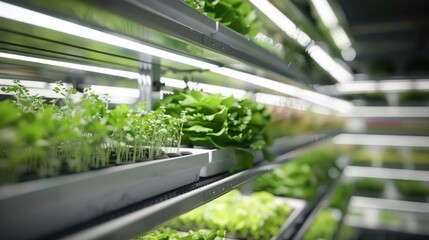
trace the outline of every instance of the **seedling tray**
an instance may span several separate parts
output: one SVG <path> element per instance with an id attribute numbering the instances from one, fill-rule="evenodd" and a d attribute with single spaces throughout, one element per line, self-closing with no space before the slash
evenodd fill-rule
<path id="1" fill-rule="evenodd" d="M 167 191 L 180 187 L 198 180 L 201 168 L 208 163 L 208 151 L 197 151 L 191 155 L 167 159 L 150 161 L 113 167 L 89 172 L 33 181 L 0 187 L 0 217 L 1 221 L 0 230 L 0 239 L 35 239 L 44 238 L 54 233 L 133 203 L 146 199 Z"/>

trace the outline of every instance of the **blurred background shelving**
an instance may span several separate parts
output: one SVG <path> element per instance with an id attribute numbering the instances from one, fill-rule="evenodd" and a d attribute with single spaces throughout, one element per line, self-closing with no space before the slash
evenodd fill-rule
<path id="1" fill-rule="evenodd" d="M 263 104 L 269 115 L 269 123 L 264 129 L 274 140 L 268 148 L 274 160 L 254 152 L 254 166 L 237 172 L 225 170 L 211 176 L 198 176 L 186 184 L 162 190 L 164 180 L 181 171 L 168 163 L 157 164 L 168 170 L 145 173 L 152 182 L 159 181 L 159 191 L 145 197 L 130 197 L 135 190 L 145 191 L 144 187 L 136 186 L 139 179 L 121 180 L 113 174 L 134 174 L 132 165 L 119 166 L 120 170 L 98 169 L 94 174 L 80 173 L 20 183 L 0 183 L 0 213 L 1 239 L 157 239 L 144 234 L 167 233 L 169 228 L 185 232 L 198 229 L 225 230 L 229 239 L 427 239 L 429 218 L 429 82 L 428 2 L 423 0 L 408 2 L 399 1 L 315 0 L 145 0 L 101 1 L 71 0 L 55 1 L 7 0 L 0 3 L 0 87 L 13 87 L 16 79 L 32 93 L 50 99 L 69 99 L 54 91 L 56 81 L 61 80 L 65 89 L 75 88 L 78 92 L 70 98 L 76 103 L 85 95 L 84 88 L 90 84 L 97 95 L 108 94 L 107 110 L 125 104 L 132 106 L 142 101 L 154 110 L 158 101 L 175 91 L 194 90 Z M 100 192 L 81 192 L 82 199 L 87 198 L 88 212 L 98 212 L 87 216 L 75 216 L 63 225 L 17 210 L 20 205 L 38 206 L 52 216 L 54 208 L 42 201 L 44 194 L 62 199 L 61 206 L 72 206 L 74 200 L 65 200 L 63 194 L 73 193 L 73 183 L 98 184 Z M 221 150 L 193 149 L 211 165 L 217 153 L 228 161 L 231 154 Z M 94 201 L 116 191 L 122 194 L 117 201 L 99 206 Z M 111 176 L 112 192 L 101 192 L 102 179 Z M 3 89 L 0 93 L 1 102 L 14 97 Z M 0 150 L 0 171 L 7 161 Z M 64 186 L 63 193 L 53 191 L 60 186 Z"/>

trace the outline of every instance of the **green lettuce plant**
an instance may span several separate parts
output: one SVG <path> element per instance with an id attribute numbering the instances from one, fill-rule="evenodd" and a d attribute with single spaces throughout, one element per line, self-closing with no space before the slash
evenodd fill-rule
<path id="1" fill-rule="evenodd" d="M 186 120 L 182 121 L 183 125 L 183 142 L 199 146 L 207 146 L 221 149 L 228 148 L 234 149 L 236 154 L 237 166 L 232 170 L 236 171 L 252 167 L 253 163 L 253 154 L 249 149 L 263 151 L 266 159 L 272 159 L 265 148 L 270 142 L 270 138 L 266 132 L 265 127 L 270 120 L 270 116 L 266 111 L 264 106 L 246 99 L 240 100 L 236 100 L 232 97 L 223 97 L 219 94 L 210 94 L 199 91 L 186 90 L 182 92 L 177 91 L 161 100 L 157 105 L 165 108 L 167 114 L 179 118 L 183 118 L 184 111 Z"/>
<path id="2" fill-rule="evenodd" d="M 158 228 L 160 229 L 153 230 L 149 232 L 133 239 L 138 240 L 222 240 L 226 239 L 225 236 L 225 231 L 221 230 L 216 231 L 208 230 L 203 229 L 195 231 L 181 232 L 176 231 L 169 228 Z"/>
<path id="3" fill-rule="evenodd" d="M 182 215 L 166 224 L 177 229 L 190 229 L 199 228 L 218 229 L 225 229 L 233 238 L 254 239 L 270 239 L 278 234 L 280 228 L 292 210 L 285 202 L 277 201 L 274 196 L 266 192 L 255 193 L 249 196 L 243 196 L 237 189 L 213 201 Z"/>
<path id="4" fill-rule="evenodd" d="M 184 2 L 193 8 L 200 12 L 230 28 L 241 34 L 249 37 L 250 38 L 254 38 L 259 31 L 260 23 L 257 19 L 256 12 L 248 2 L 240 0 L 184 0 Z"/>
<path id="5" fill-rule="evenodd" d="M 310 199 L 314 197 L 319 186 L 328 182 L 330 178 L 329 175 L 329 169 L 335 166 L 336 155 L 332 148 L 324 147 L 302 155 L 269 173 L 263 175 L 255 180 L 255 191 L 267 191 L 276 195 L 306 199 Z"/>

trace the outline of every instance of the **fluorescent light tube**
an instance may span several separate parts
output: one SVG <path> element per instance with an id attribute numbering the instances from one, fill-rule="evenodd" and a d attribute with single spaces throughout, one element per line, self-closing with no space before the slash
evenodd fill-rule
<path id="1" fill-rule="evenodd" d="M 131 79 L 136 79 L 140 78 L 140 73 L 112 69 L 92 66 L 72 63 L 58 61 L 40 58 L 31 57 L 19 55 L 0 52 L 0 58 L 5 58 L 17 60 L 37 63 L 68 68 L 80 70 L 92 72 L 115 76 Z"/>
<path id="2" fill-rule="evenodd" d="M 302 99 L 314 104 L 326 107 L 339 112 L 344 113 L 348 113 L 352 110 L 353 106 L 351 103 L 343 100 L 330 97 L 322 94 L 283 83 L 250 74 L 235 70 L 223 67 L 211 69 L 212 72 L 237 79 L 251 84 L 259 86 L 284 94 Z"/>
<path id="3" fill-rule="evenodd" d="M 332 28 L 337 26 L 339 21 L 327 0 L 311 0 L 312 3 L 317 12 L 321 19 L 324 25 L 329 28 Z"/>
<path id="4" fill-rule="evenodd" d="M 204 62 L 196 59 L 173 53 L 123 38 L 86 27 L 70 22 L 40 13 L 3 2 L 0 2 L 0 17 L 1 17 L 41 27 L 92 40 L 131 50 L 170 60 L 203 69 L 210 69 L 216 67 L 216 65 Z"/>
<path id="5" fill-rule="evenodd" d="M 328 54 L 320 47 L 318 45 L 314 45 L 308 49 L 308 52 L 310 56 L 317 63 L 336 80 L 341 83 L 352 81 L 354 79 L 353 75 L 338 63 Z"/>
<path id="6" fill-rule="evenodd" d="M 307 48 L 313 41 L 306 33 L 301 30 L 286 16 L 267 0 L 250 0 L 251 3 L 256 7 L 268 18 L 282 30 L 284 31 L 286 35 L 293 39 L 297 41 L 302 47 Z M 318 46 L 314 45 L 307 50 L 311 57 L 326 71 L 335 79 L 339 82 L 345 82 L 353 80 L 353 75 L 345 69 L 340 65 Z M 343 45 L 349 47 L 351 44 L 349 39 L 342 28 L 341 30 L 337 30 L 337 35 L 336 39 Z"/>
<path id="7" fill-rule="evenodd" d="M 287 36 L 291 37 L 292 39 L 296 39 L 299 30 L 295 24 L 287 17 L 267 0 L 250 0 L 251 3 L 255 6 L 265 15 L 281 29 L 285 32 Z M 306 47 L 307 45 L 303 46 Z"/>

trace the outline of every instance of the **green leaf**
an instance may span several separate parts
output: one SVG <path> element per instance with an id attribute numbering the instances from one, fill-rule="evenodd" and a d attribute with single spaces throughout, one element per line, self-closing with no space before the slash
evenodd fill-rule
<path id="1" fill-rule="evenodd" d="M 187 131 L 191 131 L 200 133 L 204 132 L 202 133 L 208 133 L 213 132 L 213 129 L 204 127 L 199 125 L 194 125 L 188 128 L 185 128 L 182 130 Z"/>
<path id="2" fill-rule="evenodd" d="M 253 166 L 253 159 L 254 157 L 252 153 L 246 150 L 236 148 L 235 151 L 235 156 L 237 163 L 238 164 L 234 167 L 230 169 L 230 172 L 235 172 L 240 171 L 246 169 L 252 168 Z"/>

